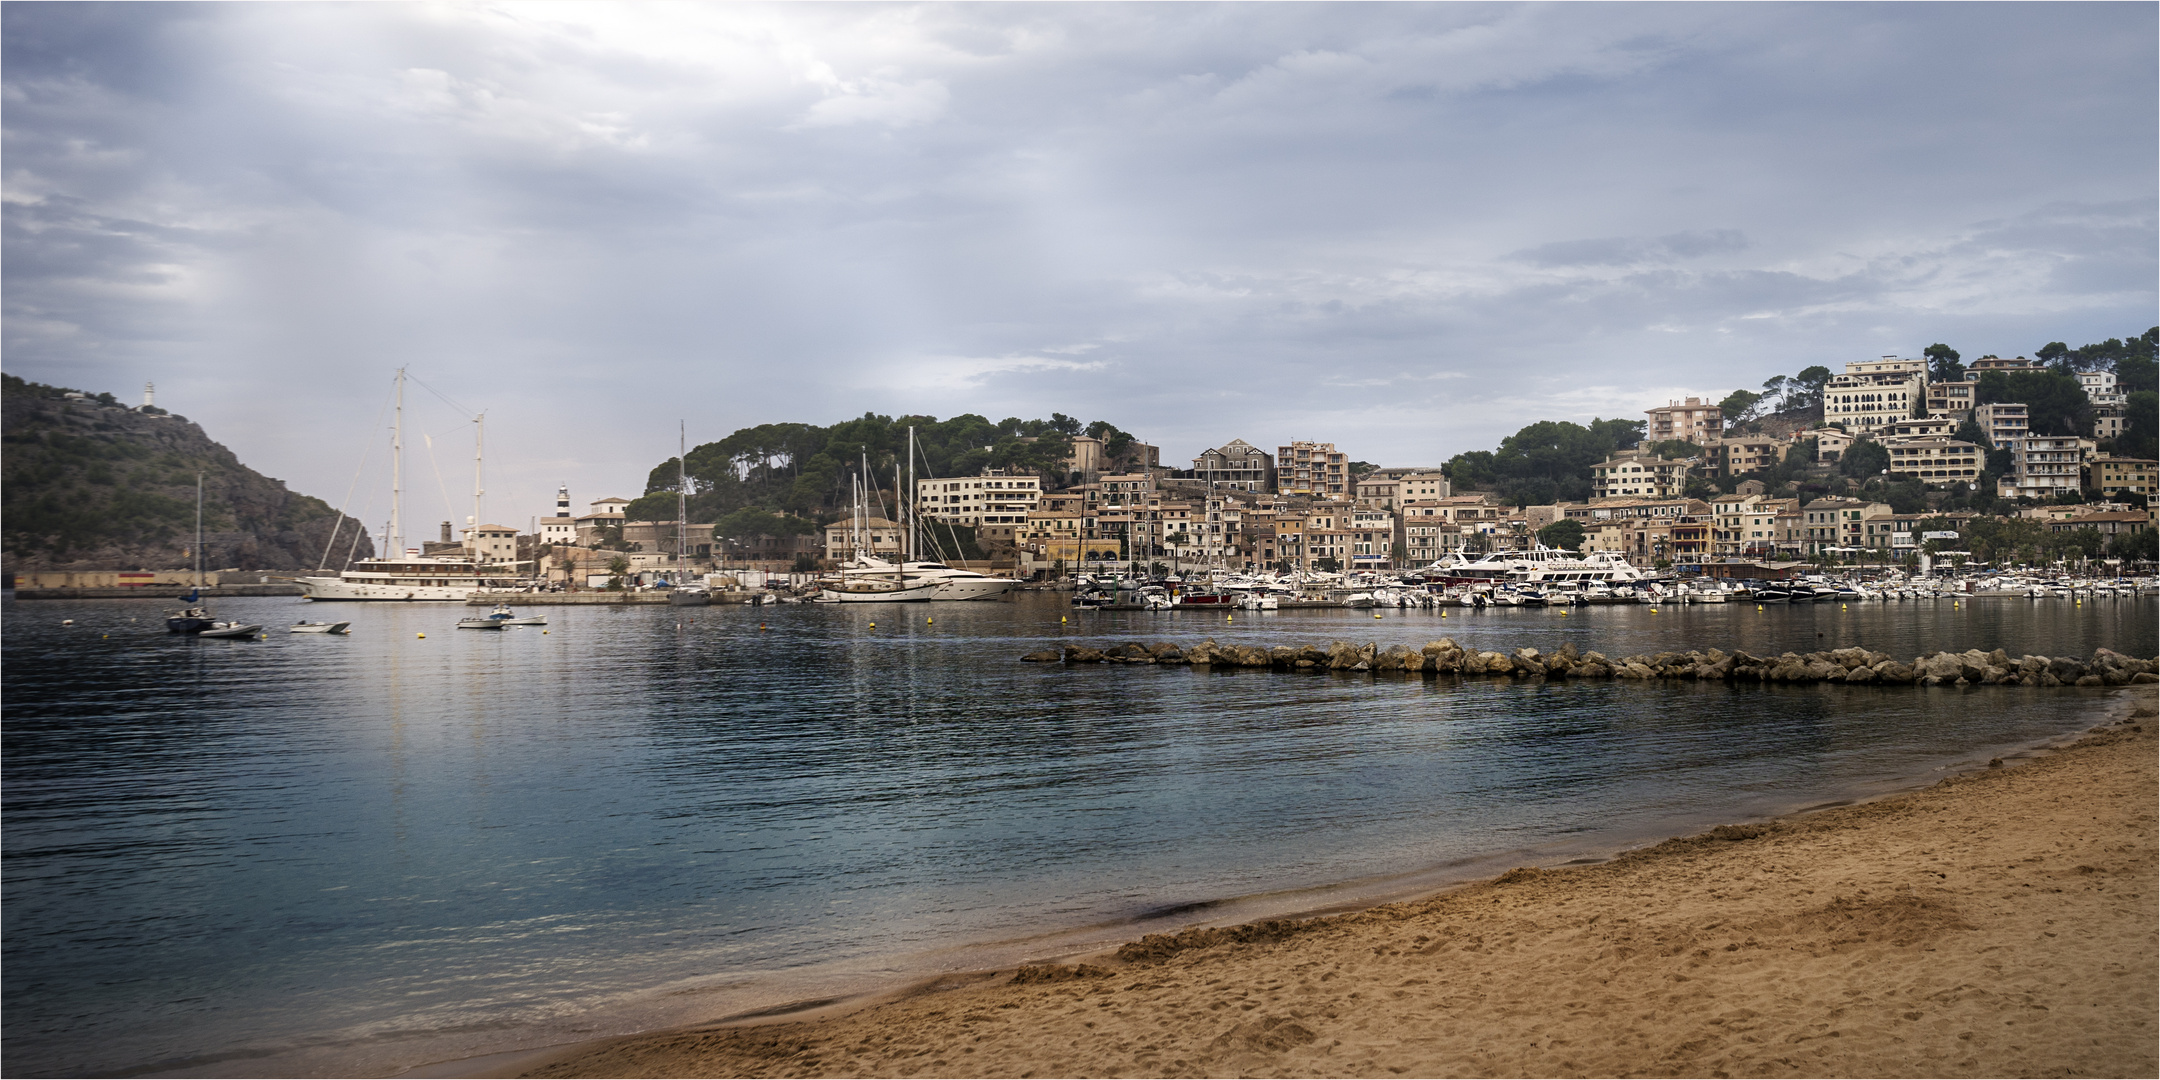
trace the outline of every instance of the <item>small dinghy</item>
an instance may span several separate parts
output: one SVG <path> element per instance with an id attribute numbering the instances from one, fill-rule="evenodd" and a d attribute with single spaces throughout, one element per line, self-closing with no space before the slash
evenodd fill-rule
<path id="1" fill-rule="evenodd" d="M 240 639 L 253 638 L 259 635 L 262 628 L 259 624 L 243 624 L 235 622 L 214 622 L 210 628 L 197 632 L 194 636 L 201 638 Z"/>
<path id="2" fill-rule="evenodd" d="M 301 621 L 290 627 L 289 632 L 297 634 L 328 634 L 343 635 L 349 633 L 349 622 L 319 622 Z"/>

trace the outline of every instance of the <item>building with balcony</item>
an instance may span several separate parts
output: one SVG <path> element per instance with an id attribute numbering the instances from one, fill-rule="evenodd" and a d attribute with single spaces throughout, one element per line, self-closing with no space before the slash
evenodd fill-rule
<path id="1" fill-rule="evenodd" d="M 2086 487 L 2110 498 L 2125 494 L 2139 495 L 2151 500 L 2158 490 L 2155 486 L 2156 460 L 2107 456 L 2094 458 L 2086 464 Z"/>
<path id="2" fill-rule="evenodd" d="M 1690 397 L 1682 401 L 1669 401 L 1667 405 L 1645 410 L 1647 418 L 1645 442 L 1659 442 L 1677 439 L 1701 445 L 1723 433 L 1722 408 L 1701 398 Z"/>
<path id="3" fill-rule="evenodd" d="M 1279 447 L 1276 457 L 1276 491 L 1286 495 L 1299 495 L 1317 498 L 1348 500 L 1353 497 L 1347 455 L 1338 451 L 1332 442 L 1295 441 Z"/>
<path id="4" fill-rule="evenodd" d="M 2082 485 L 2085 454 L 2083 440 L 2073 436 L 2040 436 L 2028 434 L 2005 445 L 2013 454 L 2013 471 L 1998 480 L 1998 496 L 2008 498 L 2050 499 L 2063 492 L 2079 490 Z"/>
<path id="5" fill-rule="evenodd" d="M 1002 469 L 985 469 L 979 476 L 917 480 L 917 505 L 923 518 L 972 527 L 998 526 L 997 533 L 1011 536 L 1011 531 L 1025 525 L 1028 514 L 1038 507 L 1041 494 L 1039 480 L 1033 473 L 1012 472 Z"/>
<path id="6" fill-rule="evenodd" d="M 1276 484 L 1275 458 L 1240 439 L 1235 439 L 1221 447 L 1207 450 L 1193 460 L 1193 477 L 1214 485 L 1252 493 L 1273 492 Z"/>
<path id="7" fill-rule="evenodd" d="M 1962 422 L 1976 406 L 1978 381 L 1975 377 L 1952 382 L 1931 382 L 1927 384 L 1927 410 L 1931 416 L 1939 416 Z"/>
<path id="8" fill-rule="evenodd" d="M 1993 448 L 2004 448 L 2014 441 L 2022 439 L 2029 431 L 2028 407 L 2022 403 L 1995 403 L 1975 407 L 1973 418 Z"/>
<path id="9" fill-rule="evenodd" d="M 1884 445 L 1891 458 L 1890 470 L 1892 474 L 1919 478 L 1930 487 L 1946 488 L 1976 482 L 1985 464 L 1985 452 L 1975 444 L 1947 438 L 1930 437 L 1889 440 Z"/>
<path id="10" fill-rule="evenodd" d="M 1611 458 L 1592 467 L 1593 497 L 1600 499 L 1620 497 L 1673 498 L 1681 495 L 1696 459 L 1666 459 L 1646 450 L 1620 451 Z"/>
<path id="11" fill-rule="evenodd" d="M 1925 361 L 1886 356 L 1878 360 L 1847 363 L 1846 372 L 1831 377 L 1823 391 L 1823 422 L 1841 424 L 1849 434 L 1871 433 L 1889 423 L 1913 417 L 1916 408 L 1925 408 L 1927 382 Z"/>

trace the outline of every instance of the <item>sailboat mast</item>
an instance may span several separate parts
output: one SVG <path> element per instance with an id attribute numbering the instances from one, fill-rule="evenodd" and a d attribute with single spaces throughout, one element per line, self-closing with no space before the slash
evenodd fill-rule
<path id="1" fill-rule="evenodd" d="M 476 440 L 473 519 L 469 535 L 475 566 L 480 562 L 482 548 L 478 531 L 483 524 L 483 494 L 484 413 L 476 415 Z"/>
<path id="2" fill-rule="evenodd" d="M 907 495 L 910 500 L 909 505 L 907 544 L 907 555 L 902 559 L 903 563 L 912 559 L 919 559 L 918 549 L 919 511 L 915 472 L 915 428 L 911 425 L 908 430 Z"/>
<path id="3" fill-rule="evenodd" d="M 402 532 L 402 405 L 406 371 L 402 367 L 397 370 L 394 414 L 392 466 L 393 470 L 393 494 L 387 540 L 390 549 L 386 556 L 393 559 L 402 559 L 404 555 L 404 540 Z"/>
<path id="4" fill-rule="evenodd" d="M 203 542 L 203 475 L 199 470 L 197 481 L 196 530 L 197 534 L 194 553 L 195 559 L 195 583 L 198 591 L 203 583 Z"/>
<path id="5" fill-rule="evenodd" d="M 686 452 L 686 421 L 679 420 L 678 481 L 678 519 L 677 523 L 678 543 L 678 586 L 687 573 L 687 488 L 685 456 Z"/>

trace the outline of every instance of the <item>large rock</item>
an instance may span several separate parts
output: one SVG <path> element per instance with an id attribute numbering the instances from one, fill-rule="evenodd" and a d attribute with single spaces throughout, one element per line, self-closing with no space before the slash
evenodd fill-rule
<path id="1" fill-rule="evenodd" d="M 1020 658 L 1022 662 L 1057 662 L 1062 658 L 1059 650 L 1039 650 L 1025 654 Z"/>
<path id="2" fill-rule="evenodd" d="M 1086 646 L 1067 646 L 1064 651 L 1063 660 L 1068 663 L 1102 663 L 1107 659 L 1102 651 Z"/>
<path id="3" fill-rule="evenodd" d="M 1547 666 L 1540 661 L 1538 649 L 1530 648 L 1518 648 L 1512 658 L 1514 673 L 1525 675 L 1547 675 Z"/>
<path id="4" fill-rule="evenodd" d="M 1368 661 L 1369 657 L 1363 656 L 1358 646 L 1345 642 L 1338 641 L 1330 644 L 1327 651 L 1326 662 L 1328 667 L 1335 670 L 1348 670 L 1355 669 L 1359 663 Z"/>

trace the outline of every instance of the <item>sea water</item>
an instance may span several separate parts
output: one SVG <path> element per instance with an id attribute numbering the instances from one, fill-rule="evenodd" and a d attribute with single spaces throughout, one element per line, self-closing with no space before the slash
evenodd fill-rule
<path id="1" fill-rule="evenodd" d="M 1020 653 L 1066 641 L 1421 644 L 1444 634 L 1480 648 L 1741 649 L 1760 654 L 1858 644 L 1900 657 L 1942 648 L 2085 655 L 2102 646 L 2153 656 L 2158 606 L 2152 598 L 1498 610 L 1079 614 L 1053 593 L 995 603 L 760 607 L 534 607 L 549 627 L 458 632 L 453 605 L 312 605 L 282 597 L 224 601 L 219 613 L 265 624 L 264 640 L 202 641 L 164 634 L 157 602 L 23 602 L 4 609 L 4 1067 L 10 1075 L 380 1075 L 439 1061 L 822 1000 L 931 976 L 1075 954 L 1166 928 L 1354 906 L 1526 864 L 1563 865 L 1694 828 L 1909 787 L 2081 730 L 2113 695 L 2088 690 L 1525 681 L 1017 663 Z M 300 617 L 353 620 L 349 638 L 284 633 Z"/>

